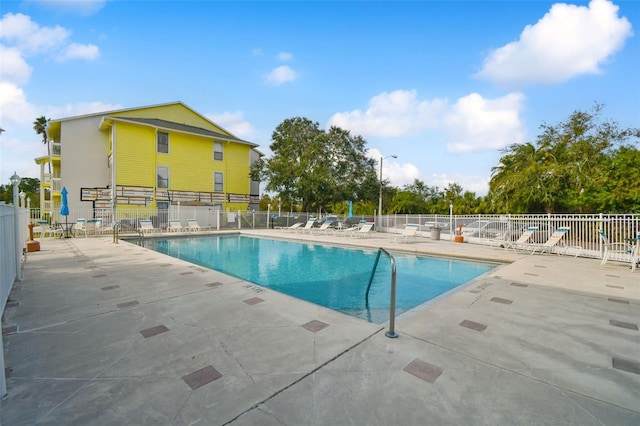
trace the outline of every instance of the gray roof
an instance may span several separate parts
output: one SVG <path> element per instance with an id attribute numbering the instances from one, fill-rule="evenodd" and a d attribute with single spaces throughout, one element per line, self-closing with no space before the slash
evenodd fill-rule
<path id="1" fill-rule="evenodd" d="M 221 133 L 193 126 L 160 119 L 127 117 L 111 117 L 114 119 L 125 121 L 130 121 L 148 125 L 159 128 L 194 134 L 200 135 L 222 140 L 231 141 L 257 146 L 257 144 Z"/>

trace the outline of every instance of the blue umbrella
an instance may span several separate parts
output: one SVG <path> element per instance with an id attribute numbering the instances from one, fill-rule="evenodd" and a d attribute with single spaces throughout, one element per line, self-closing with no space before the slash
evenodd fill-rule
<path id="1" fill-rule="evenodd" d="M 65 238 L 68 238 L 68 225 L 67 221 L 69 213 L 68 200 L 67 196 L 68 192 L 64 186 L 61 192 L 62 198 L 62 202 L 60 210 L 60 214 L 64 216 L 65 216 Z"/>
<path id="2" fill-rule="evenodd" d="M 348 216 L 349 218 L 353 217 L 353 202 L 351 201 L 349 201 L 349 211 Z"/>

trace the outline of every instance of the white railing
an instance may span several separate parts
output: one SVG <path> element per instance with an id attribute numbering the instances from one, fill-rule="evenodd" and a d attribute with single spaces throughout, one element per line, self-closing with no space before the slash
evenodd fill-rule
<path id="1" fill-rule="evenodd" d="M 27 209 L 18 209 L 18 217 L 16 217 L 16 210 L 13 205 L 0 204 L 0 316 L 2 316 L 11 290 L 14 283 L 18 279 L 19 268 L 21 268 L 20 261 L 25 245 L 27 236 L 28 214 Z M 0 399 L 6 392 L 6 382 L 5 377 L 2 339 L 0 336 Z M 16 220 L 20 222 L 16 230 Z M 16 244 L 16 236 L 19 240 Z M 19 235 L 15 236 L 17 230 Z"/>
<path id="2" fill-rule="evenodd" d="M 581 247 L 581 256 L 600 258 L 604 248 L 599 237 L 599 230 L 603 230 L 611 242 L 625 242 L 634 243 L 637 234 L 640 230 L 640 214 L 592 214 L 572 215 L 568 214 L 496 215 L 421 215 L 393 215 L 383 216 L 375 228 L 379 232 L 401 233 L 406 224 L 414 224 L 419 226 L 419 234 L 428 237 L 432 235 L 431 230 L 437 227 L 440 238 L 444 240 L 453 240 L 456 233 L 463 227 L 475 221 L 492 221 L 500 230 L 501 238 L 506 237 L 514 242 L 527 227 L 534 226 L 538 228 L 531 242 L 542 243 L 559 227 L 568 226 L 571 230 L 562 241 L 563 246 Z M 155 228 L 167 229 L 169 220 L 180 220 L 185 227 L 187 219 L 196 219 L 201 227 L 215 230 L 234 229 L 262 229 L 277 226 L 289 226 L 296 222 L 305 222 L 307 217 L 319 217 L 318 213 L 279 213 L 270 211 L 222 211 L 211 206 L 189 206 L 171 205 L 168 210 L 158 210 L 150 208 L 113 209 L 70 208 L 70 213 L 66 220 L 69 224 L 80 218 L 87 219 L 102 219 L 103 228 L 116 221 L 122 221 L 124 231 L 137 229 L 139 219 L 151 219 Z M 495 241 L 496 235 L 473 235 L 465 236 L 465 242 L 475 244 L 486 244 L 490 241 Z M 330 215 L 337 216 L 339 220 L 355 223 L 361 220 L 375 221 L 375 216 L 355 216 L 349 219 L 342 215 Z M 59 205 L 52 210 L 51 223 L 65 223 L 65 218 L 59 214 Z M 30 217 L 39 218 L 39 210 L 34 210 Z"/>
<path id="3" fill-rule="evenodd" d="M 537 215 L 399 215 L 383 216 L 380 230 L 391 232 L 400 232 L 406 224 L 418 224 L 424 236 L 433 227 L 441 228 L 441 238 L 453 240 L 454 236 L 462 227 L 476 221 L 488 221 L 497 222 L 492 226 L 502 232 L 493 232 L 502 235 L 514 242 L 525 229 L 535 225 L 538 229 L 534 235 L 536 243 L 544 243 L 555 230 L 564 225 L 571 229 L 563 240 L 558 250 L 568 247 L 580 247 L 580 256 L 601 258 L 604 248 L 599 236 L 600 229 L 606 234 L 610 242 L 618 243 L 623 242 L 633 244 L 640 229 L 640 214 L 584 214 L 580 215 L 560 214 L 541 214 Z M 495 235 L 488 231 L 486 234 L 465 236 L 465 241 L 469 243 L 482 244 L 495 241 Z"/>

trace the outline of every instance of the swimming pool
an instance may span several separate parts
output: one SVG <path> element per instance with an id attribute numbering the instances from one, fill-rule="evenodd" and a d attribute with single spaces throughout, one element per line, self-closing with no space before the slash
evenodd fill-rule
<path id="1" fill-rule="evenodd" d="M 140 244 L 147 248 L 245 280 L 295 297 L 376 323 L 381 323 L 389 319 L 390 287 L 391 266 L 386 258 L 381 258 L 369 292 L 368 305 L 365 296 L 377 252 L 373 250 L 347 248 L 317 244 L 270 239 L 240 235 L 202 236 L 183 238 L 154 238 L 141 240 Z M 494 268 L 495 264 L 418 256 L 394 252 L 397 268 L 396 314 L 400 314 L 440 295 Z"/>

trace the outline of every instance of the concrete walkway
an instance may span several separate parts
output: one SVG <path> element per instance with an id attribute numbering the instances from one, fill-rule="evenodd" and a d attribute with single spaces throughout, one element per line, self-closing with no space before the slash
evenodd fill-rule
<path id="1" fill-rule="evenodd" d="M 0 403 L 0 423 L 4 425 L 59 424 L 248 425 L 320 425 L 527 424 L 640 425 L 640 272 L 611 261 L 603 268 L 598 260 L 549 255 L 523 255 L 502 249 L 421 238 L 416 244 L 393 244 L 391 236 L 376 234 L 367 239 L 350 239 L 329 235 L 308 235 L 270 231 L 255 232 L 263 235 L 442 254 L 511 261 L 454 292 L 399 316 L 396 320 L 397 339 L 386 338 L 382 327 L 124 242 L 113 244 L 111 238 L 45 239 L 40 252 L 30 254 L 24 268 L 24 280 L 13 288 L 2 323 L 8 394 Z"/>

